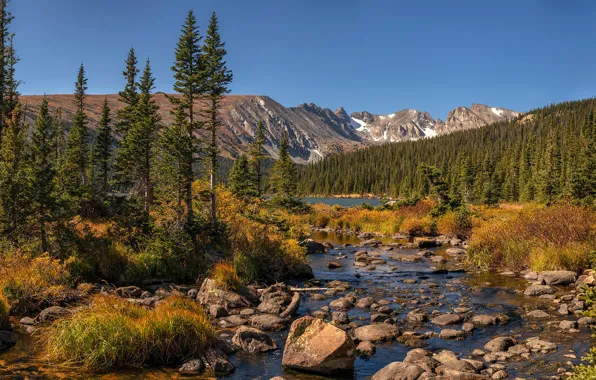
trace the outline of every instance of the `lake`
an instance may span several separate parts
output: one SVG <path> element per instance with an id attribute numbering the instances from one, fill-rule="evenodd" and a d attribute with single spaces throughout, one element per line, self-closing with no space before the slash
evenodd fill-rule
<path id="1" fill-rule="evenodd" d="M 363 202 L 373 206 L 377 206 L 381 205 L 380 200 L 375 198 L 334 198 L 312 197 L 305 197 L 301 199 L 308 204 L 315 204 L 338 205 L 344 207 L 351 207 L 360 206 Z"/>

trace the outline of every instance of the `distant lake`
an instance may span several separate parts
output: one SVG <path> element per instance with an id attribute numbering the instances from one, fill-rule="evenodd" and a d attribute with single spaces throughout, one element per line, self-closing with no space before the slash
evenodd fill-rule
<path id="1" fill-rule="evenodd" d="M 326 198 L 310 197 L 306 197 L 301 199 L 308 204 L 318 204 L 320 203 L 330 205 L 338 205 L 344 207 L 349 207 L 360 206 L 363 202 L 374 206 L 382 205 L 379 199 L 369 198 Z"/>

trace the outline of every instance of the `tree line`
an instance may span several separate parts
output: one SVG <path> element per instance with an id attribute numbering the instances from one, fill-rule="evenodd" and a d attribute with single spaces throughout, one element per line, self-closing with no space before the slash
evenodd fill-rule
<path id="1" fill-rule="evenodd" d="M 458 132 L 425 140 L 386 144 L 343 154 L 333 155 L 322 161 L 301 167 L 298 174 L 301 193 L 322 195 L 339 194 L 369 194 L 406 199 L 425 196 L 432 192 L 429 177 L 441 182 L 442 192 L 449 195 L 451 199 L 461 199 L 467 202 L 495 204 L 501 201 L 526 202 L 534 201 L 549 203 L 561 198 L 574 198 L 593 205 L 596 199 L 596 98 L 556 104 L 533 110 L 517 119 L 498 123 L 477 129 Z"/>
<path id="2" fill-rule="evenodd" d="M 220 158 L 216 138 L 221 122 L 219 116 L 221 100 L 228 91 L 233 75 L 225 60 L 227 52 L 220 36 L 217 16 L 213 12 L 204 36 L 200 34 L 196 18 L 192 10 L 187 13 L 174 53 L 173 74 L 175 95 L 166 95 L 172 105 L 173 123 L 165 126 L 159 114 L 159 107 L 153 98 L 155 80 L 149 59 L 140 67 L 134 48 L 129 50 L 122 73 L 126 84 L 118 94 L 118 99 L 124 106 L 114 113 L 105 98 L 97 128 L 97 135 L 93 142 L 90 135 L 86 101 L 88 88 L 85 67 L 80 65 L 74 85 L 75 112 L 68 132 L 61 108 L 51 113 L 46 97 L 42 101 L 32 126 L 26 121 L 24 107 L 19 103 L 18 82 L 15 78 L 15 65 L 18 61 L 9 27 L 14 16 L 7 10 L 8 0 L 0 1 L 0 226 L 8 243 L 16 247 L 38 241 L 41 252 L 59 251 L 75 218 L 108 220 L 125 219 L 124 225 L 150 233 L 152 219 L 151 212 L 159 205 L 167 205 L 177 213 L 182 229 L 192 242 L 195 251 L 200 251 L 199 235 L 210 234 L 223 228 L 217 218 L 217 177 L 230 163 Z M 266 158 L 263 152 L 263 127 L 260 123 L 258 134 L 249 152 L 250 162 L 243 169 L 245 178 L 232 184 L 238 195 L 260 197 Z M 193 194 L 193 181 L 207 176 L 209 184 L 206 194 Z M 197 202 L 208 204 L 208 218 L 197 214 Z M 208 136 L 204 141 L 199 138 L 199 130 L 206 130 Z M 250 178 L 250 191 L 240 183 Z M 235 162 L 245 162 L 246 156 Z"/>

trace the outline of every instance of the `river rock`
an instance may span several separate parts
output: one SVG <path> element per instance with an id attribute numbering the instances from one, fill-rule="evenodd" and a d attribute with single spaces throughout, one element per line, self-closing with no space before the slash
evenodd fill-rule
<path id="1" fill-rule="evenodd" d="M 250 318 L 250 325 L 255 328 L 265 331 L 277 331 L 282 330 L 285 326 L 285 321 L 279 317 L 275 315 L 269 314 L 263 314 L 261 315 L 257 315 Z"/>
<path id="2" fill-rule="evenodd" d="M 428 320 L 427 315 L 421 312 L 412 311 L 407 314 L 407 321 L 411 323 L 422 323 L 427 321 Z"/>
<path id="3" fill-rule="evenodd" d="M 331 261 L 327 263 L 327 268 L 330 269 L 337 269 L 342 267 L 342 264 L 340 262 L 336 261 Z"/>
<path id="4" fill-rule="evenodd" d="M 46 323 L 51 322 L 57 319 L 65 317 L 71 314 L 70 310 L 63 307 L 57 306 L 51 306 L 41 311 L 35 319 L 35 323 Z"/>
<path id="5" fill-rule="evenodd" d="M 457 314 L 443 314 L 432 319 L 431 322 L 434 324 L 441 326 L 456 324 L 460 323 L 463 321 L 463 317 L 461 315 Z"/>
<path id="6" fill-rule="evenodd" d="M 17 338 L 16 334 L 11 331 L 0 331 L 0 351 L 2 351 L 10 348 L 16 345 L 17 339 Z"/>
<path id="7" fill-rule="evenodd" d="M 382 242 L 378 240 L 374 239 L 368 239 L 370 240 L 366 240 L 360 243 L 360 245 L 364 247 L 369 246 L 376 247 L 382 244 Z"/>
<path id="8" fill-rule="evenodd" d="M 490 352 L 496 352 L 507 351 L 508 348 L 512 346 L 516 343 L 514 339 L 510 337 L 497 337 L 485 344 L 484 349 Z"/>
<path id="9" fill-rule="evenodd" d="M 447 262 L 446 258 L 442 256 L 438 255 L 434 256 L 433 255 L 430 259 L 431 262 L 437 264 L 443 264 Z"/>
<path id="10" fill-rule="evenodd" d="M 426 248 L 431 248 L 436 247 L 440 244 L 437 241 L 431 238 L 421 237 L 417 237 L 415 238 L 414 239 L 414 245 L 421 249 Z"/>
<path id="11" fill-rule="evenodd" d="M 367 232 L 363 232 L 359 234 L 356 236 L 360 239 L 366 240 L 367 239 L 372 239 L 375 235 L 373 233 Z"/>
<path id="12" fill-rule="evenodd" d="M 325 253 L 325 246 L 322 244 L 311 239 L 306 239 L 304 242 L 306 249 L 307 254 L 314 254 Z"/>
<path id="13" fill-rule="evenodd" d="M 229 290 L 220 289 L 214 279 L 205 279 L 202 284 L 197 296 L 197 301 L 203 305 L 219 304 L 227 308 L 245 308 L 257 303 L 259 298 L 247 288 L 242 286 L 238 292 L 234 292 Z"/>
<path id="14" fill-rule="evenodd" d="M 445 250 L 445 253 L 451 256 L 457 256 L 466 255 L 467 253 L 468 252 L 464 249 L 460 248 L 449 248 Z"/>
<path id="15" fill-rule="evenodd" d="M 524 345 L 522 344 L 516 344 L 516 345 L 509 347 L 507 351 L 508 352 L 516 355 L 520 355 L 530 353 L 530 349 Z"/>
<path id="16" fill-rule="evenodd" d="M 449 340 L 451 339 L 458 340 L 462 339 L 466 337 L 466 332 L 461 330 L 449 329 L 442 329 L 440 332 L 440 338 L 442 339 Z"/>
<path id="17" fill-rule="evenodd" d="M 354 330 L 354 335 L 358 341 L 369 341 L 373 342 L 390 341 L 398 337 L 401 333 L 400 329 L 396 326 L 385 323 L 379 323 L 375 324 L 367 325 L 359 327 Z"/>
<path id="18" fill-rule="evenodd" d="M 421 375 L 425 372 L 422 368 L 414 364 L 407 363 L 401 362 L 394 362 L 389 364 L 377 372 L 372 376 L 371 380 L 414 380 L 419 379 Z"/>
<path id="19" fill-rule="evenodd" d="M 533 351 L 548 351 L 556 349 L 556 345 L 557 344 L 542 340 L 538 337 L 534 337 L 527 339 L 526 344 L 527 348 L 528 347 Z"/>
<path id="20" fill-rule="evenodd" d="M 596 323 L 596 321 L 594 318 L 590 317 L 583 317 L 578 319 L 578 325 L 581 327 L 587 327 L 592 325 Z"/>
<path id="21" fill-rule="evenodd" d="M 541 285 L 535 284 L 530 286 L 524 291 L 524 295 L 529 296 L 537 297 L 542 295 L 553 294 L 557 291 L 556 290 L 550 286 L 546 285 Z"/>
<path id="22" fill-rule="evenodd" d="M 282 365 L 285 367 L 328 375 L 340 372 L 353 370 L 356 353 L 356 348 L 352 340 L 345 331 L 318 319 L 307 316 L 297 319 L 292 323 L 283 354 Z"/>
<path id="23" fill-rule="evenodd" d="M 477 315 L 472 318 L 472 322 L 475 327 L 483 327 L 491 325 L 496 325 L 498 321 L 498 318 L 494 316 L 488 315 Z"/>
<path id="24" fill-rule="evenodd" d="M 435 256 L 435 253 L 429 250 L 423 250 L 416 253 L 418 256 L 425 257 L 429 258 L 427 257 Z"/>
<path id="25" fill-rule="evenodd" d="M 232 343 L 244 351 L 250 353 L 265 352 L 277 349 L 276 344 L 269 335 L 260 330 L 246 326 L 242 326 L 237 329 L 235 334 L 232 339 Z"/>
<path id="26" fill-rule="evenodd" d="M 202 360 L 200 359 L 192 359 L 194 360 L 190 360 L 185 363 L 179 368 L 179 372 L 186 375 L 194 375 L 199 374 L 204 371 L 205 366 Z"/>
<path id="27" fill-rule="evenodd" d="M 143 293 L 142 289 L 136 286 L 129 286 L 125 287 L 121 287 L 116 289 L 115 292 L 119 297 L 128 298 L 140 298 Z"/>
<path id="28" fill-rule="evenodd" d="M 330 308 L 336 310 L 348 310 L 354 306 L 352 302 L 345 298 L 340 298 L 332 301 L 329 305 Z"/>
<path id="29" fill-rule="evenodd" d="M 539 284 L 548 285 L 570 285 L 576 282 L 576 273 L 572 271 L 544 271 L 539 273 L 537 281 Z"/>
<path id="30" fill-rule="evenodd" d="M 346 312 L 336 311 L 337 312 L 332 312 L 331 319 L 333 324 L 345 324 L 349 323 L 349 318 Z"/>
<path id="31" fill-rule="evenodd" d="M 357 353 L 362 356 L 372 356 L 374 355 L 376 351 L 376 347 L 372 342 L 368 341 L 361 341 L 356 348 Z"/>
<path id="32" fill-rule="evenodd" d="M 436 367 L 438 367 L 441 363 L 432 357 L 432 353 L 424 349 L 416 348 L 411 350 L 407 353 L 405 358 L 402 362 L 407 363 L 414 364 L 420 367 L 426 372 L 433 373 Z"/>
<path id="33" fill-rule="evenodd" d="M 229 314 L 227 310 L 224 306 L 220 305 L 209 305 L 209 309 L 208 310 L 210 315 L 214 318 L 218 318 L 227 317 Z"/>
<path id="34" fill-rule="evenodd" d="M 314 274 L 311 266 L 307 264 L 303 263 L 301 263 L 294 266 L 291 271 L 291 277 L 299 279 L 312 279 L 314 278 Z"/>
<path id="35" fill-rule="evenodd" d="M 208 348 L 201 354 L 200 358 L 207 369 L 211 371 L 215 376 L 224 376 L 233 373 L 235 369 L 234 365 L 228 360 L 225 354 L 221 350 L 213 348 Z"/>
<path id="36" fill-rule="evenodd" d="M 535 310 L 526 314 L 526 315 L 528 318 L 537 319 L 545 319 L 551 317 L 547 313 L 541 310 Z"/>

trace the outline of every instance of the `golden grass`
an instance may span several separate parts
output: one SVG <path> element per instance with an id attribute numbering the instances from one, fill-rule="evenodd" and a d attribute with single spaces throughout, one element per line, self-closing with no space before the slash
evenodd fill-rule
<path id="1" fill-rule="evenodd" d="M 10 328 L 9 316 L 10 312 L 10 306 L 8 301 L 6 297 L 0 291 L 0 330 L 6 329 Z"/>
<path id="2" fill-rule="evenodd" d="M 596 212 L 579 206 L 563 203 L 548 207 L 526 207 L 514 217 L 500 218 L 492 217 L 480 222 L 473 230 L 470 242 L 469 257 L 473 263 L 485 267 L 504 267 L 512 269 L 554 270 L 561 269 L 575 270 L 589 266 L 592 252 L 596 243 Z"/>
<path id="3" fill-rule="evenodd" d="M 79 366 L 86 370 L 102 370 L 121 367 L 138 367 L 148 364 L 163 364 L 179 362 L 199 355 L 215 336 L 214 330 L 202 308 L 195 302 L 184 297 L 172 296 L 161 302 L 153 309 L 147 309 L 116 297 L 103 295 L 97 295 L 93 300 L 90 306 L 75 313 L 69 318 L 58 320 L 45 333 L 44 340 L 47 357 L 50 361 Z"/>
<path id="4" fill-rule="evenodd" d="M 13 311 L 17 313 L 24 313 L 38 310 L 46 306 L 57 304 L 68 300 L 72 297 L 73 292 L 69 285 L 69 273 L 66 267 L 57 260 L 50 258 L 47 254 L 32 259 L 27 256 L 17 254 L 11 255 L 6 255 L 2 257 L 0 268 L 0 291 L 6 298 L 10 304 Z"/>
<path id="5" fill-rule="evenodd" d="M 210 277 L 214 279 L 218 287 L 227 290 L 234 290 L 238 289 L 241 284 L 241 281 L 238 275 L 236 270 L 232 264 L 226 263 L 221 262 L 216 264 L 211 273 Z"/>

